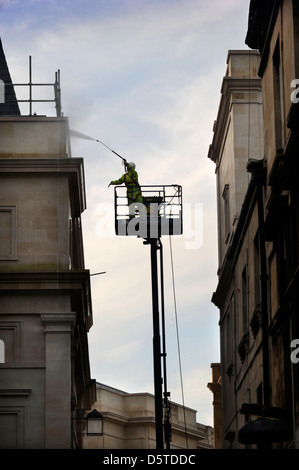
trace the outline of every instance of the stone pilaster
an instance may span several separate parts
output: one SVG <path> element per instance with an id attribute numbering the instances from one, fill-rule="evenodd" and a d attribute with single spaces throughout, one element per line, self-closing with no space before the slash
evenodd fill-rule
<path id="1" fill-rule="evenodd" d="M 61 448 L 66 449 L 71 447 L 72 438 L 71 433 L 72 426 L 71 419 L 71 379 L 72 375 L 71 366 L 71 337 L 72 329 L 75 319 L 75 313 L 54 313 L 52 314 L 42 314 L 41 318 L 45 325 L 45 347 L 46 365 L 45 388 L 45 427 L 46 431 L 45 442 L 45 448 Z"/>

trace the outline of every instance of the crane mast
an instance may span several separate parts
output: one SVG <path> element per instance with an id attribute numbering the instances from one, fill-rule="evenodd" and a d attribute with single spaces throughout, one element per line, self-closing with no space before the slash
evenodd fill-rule
<path id="1" fill-rule="evenodd" d="M 165 314 L 164 307 L 164 280 L 163 257 L 163 246 L 160 238 L 165 235 L 169 236 L 182 234 L 182 188 L 178 185 L 164 185 L 160 186 L 142 186 L 143 204 L 134 204 L 134 211 L 128 205 L 124 186 L 116 186 L 114 190 L 115 222 L 116 236 L 134 236 L 144 239 L 143 244 L 150 246 L 151 271 L 152 299 L 153 341 L 154 396 L 155 403 L 156 450 L 161 450 L 165 448 L 170 449 L 171 435 L 171 417 L 170 394 L 167 388 Z M 160 287 L 159 282 L 158 268 L 160 264 Z M 158 252 L 160 252 L 160 263 L 158 261 Z"/>

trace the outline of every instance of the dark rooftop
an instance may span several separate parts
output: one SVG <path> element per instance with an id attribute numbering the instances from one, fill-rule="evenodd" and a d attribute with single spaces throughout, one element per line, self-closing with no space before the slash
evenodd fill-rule
<path id="1" fill-rule="evenodd" d="M 20 115 L 19 106 L 17 102 L 15 93 L 10 74 L 3 49 L 2 44 L 1 37 L 0 40 L 0 87 L 4 87 L 4 102 L 3 101 L 3 96 L 1 92 L 3 92 L 0 88 L 0 116 L 16 115 Z"/>

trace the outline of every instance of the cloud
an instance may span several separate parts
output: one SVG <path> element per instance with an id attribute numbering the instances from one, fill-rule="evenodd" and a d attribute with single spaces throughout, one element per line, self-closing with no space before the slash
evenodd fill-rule
<path id="1" fill-rule="evenodd" d="M 207 157 L 218 108 L 222 78 L 225 73 L 227 49 L 243 49 L 249 7 L 248 0 L 154 0 L 145 3 L 139 0 L 79 1 L 2 1 L 0 21 L 3 44 L 14 82 L 23 82 L 28 76 L 28 55 L 32 55 L 34 81 L 50 82 L 57 68 L 61 69 L 62 103 L 64 114 L 69 117 L 71 128 L 101 140 L 121 155 L 136 162 L 141 184 L 182 184 L 183 200 L 192 209 L 184 211 L 184 235 L 172 239 L 180 339 L 182 351 L 185 404 L 198 410 L 200 422 L 212 424 L 212 396 L 205 384 L 211 380 L 210 362 L 217 362 L 219 354 L 218 327 L 218 312 L 210 300 L 217 283 L 217 220 L 215 166 Z M 97 380 L 130 392 L 153 391 L 152 352 L 152 315 L 149 247 L 143 246 L 142 239 L 115 237 L 113 222 L 113 188 L 107 188 L 108 182 L 122 174 L 123 168 L 119 159 L 98 143 L 72 139 L 72 156 L 84 156 L 87 208 L 82 217 L 86 267 L 93 273 L 103 271 L 107 274 L 91 277 L 94 324 L 89 333 L 90 354 L 92 374 Z M 163 241 L 169 375 L 168 380 L 172 399 L 181 402 L 169 245 L 167 236 Z M 197 234 L 193 233 L 197 206 L 200 210 L 198 216 Z M 197 245 L 191 250 L 188 242 Z"/>
<path id="2" fill-rule="evenodd" d="M 0 8 L 5 7 L 12 6 L 10 5 L 14 5 L 19 2 L 18 1 L 18 0 L 0 0 Z"/>

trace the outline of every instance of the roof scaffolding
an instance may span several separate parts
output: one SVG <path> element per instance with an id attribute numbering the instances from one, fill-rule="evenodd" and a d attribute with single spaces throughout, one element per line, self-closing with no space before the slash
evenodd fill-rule
<path id="1" fill-rule="evenodd" d="M 51 83 L 34 83 L 32 80 L 32 60 L 30 55 L 29 58 L 29 81 L 26 83 L 12 83 L 12 82 L 2 45 L 0 38 L 0 115 L 21 115 L 19 103 L 28 103 L 28 116 L 33 116 L 37 115 L 33 108 L 34 103 L 55 103 L 56 116 L 61 118 L 62 114 L 61 98 L 60 75 L 60 70 L 55 72 L 55 80 Z M 39 87 L 52 87 L 54 92 L 52 99 L 47 99 L 41 98 L 35 99 L 33 96 L 33 91 Z M 26 98 L 18 99 L 15 92 L 15 87 L 21 87 L 28 92 Z"/>

